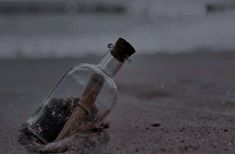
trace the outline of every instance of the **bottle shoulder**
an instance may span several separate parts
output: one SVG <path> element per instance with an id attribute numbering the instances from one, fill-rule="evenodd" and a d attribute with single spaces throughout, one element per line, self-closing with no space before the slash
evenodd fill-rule
<path id="1" fill-rule="evenodd" d="M 99 74 L 102 78 L 103 76 L 104 80 L 110 84 L 111 84 L 114 89 L 117 89 L 117 86 L 114 80 L 109 76 L 101 69 L 100 69 L 98 65 L 91 64 L 85 63 L 81 63 L 83 64 L 78 64 L 73 66 L 69 69 L 67 73 L 68 75 L 79 72 L 80 71 L 93 71 L 91 72 Z"/>

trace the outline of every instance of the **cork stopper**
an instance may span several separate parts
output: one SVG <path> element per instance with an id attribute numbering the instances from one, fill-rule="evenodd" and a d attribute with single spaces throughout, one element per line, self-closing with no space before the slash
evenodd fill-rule
<path id="1" fill-rule="evenodd" d="M 133 46 L 125 40 L 123 38 L 119 38 L 115 44 L 113 48 L 115 50 L 111 50 L 111 54 L 119 61 L 122 62 L 126 59 L 128 59 L 131 55 L 135 53 L 135 50 Z"/>

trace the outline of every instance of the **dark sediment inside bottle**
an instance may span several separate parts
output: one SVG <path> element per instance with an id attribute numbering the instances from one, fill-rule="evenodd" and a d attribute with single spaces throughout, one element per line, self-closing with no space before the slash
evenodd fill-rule
<path id="1" fill-rule="evenodd" d="M 68 99 L 60 98 L 52 98 L 48 103 L 43 109 L 41 112 L 40 110 L 37 116 L 38 118 L 30 127 L 30 129 L 32 129 L 35 135 L 44 143 L 50 142 L 54 140 L 62 129 L 64 125 L 64 124 L 68 119 L 71 114 L 71 111 L 73 107 L 73 104 L 79 101 L 79 99 L 77 98 L 66 98 Z"/>
<path id="2" fill-rule="evenodd" d="M 54 141 L 55 139 L 59 140 L 76 133 L 87 130 L 93 126 L 97 118 L 98 111 L 94 104 L 97 96 L 103 85 L 104 79 L 99 74 L 95 73 L 91 77 L 82 95 L 81 99 L 73 97 L 67 98 L 52 98 L 48 103 L 43 109 L 43 110 L 39 112 L 37 116 L 38 118 L 30 127 L 34 133 L 39 139 L 43 143 L 48 143 Z"/>

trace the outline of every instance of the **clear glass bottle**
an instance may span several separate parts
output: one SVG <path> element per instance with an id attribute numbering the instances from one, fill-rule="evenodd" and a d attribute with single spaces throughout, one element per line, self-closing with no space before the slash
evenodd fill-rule
<path id="1" fill-rule="evenodd" d="M 118 71 L 124 63 L 135 51 L 133 47 L 128 42 L 121 38 L 120 37 L 114 46 L 109 45 L 109 50 L 97 65 L 87 64 L 76 65 L 68 70 L 49 95 L 44 101 L 40 107 L 34 115 L 27 120 L 26 126 L 30 132 L 34 134 L 42 143 L 46 143 L 61 139 L 71 135 L 76 132 L 83 131 L 90 127 L 94 124 L 103 120 L 111 110 L 115 104 L 117 99 L 117 87 L 112 78 Z"/>

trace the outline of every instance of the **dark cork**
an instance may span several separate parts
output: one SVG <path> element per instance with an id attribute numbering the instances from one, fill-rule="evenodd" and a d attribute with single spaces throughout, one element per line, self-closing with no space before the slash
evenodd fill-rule
<path id="1" fill-rule="evenodd" d="M 135 53 L 135 50 L 133 46 L 125 40 L 123 38 L 119 38 L 115 44 L 113 48 L 115 49 L 110 51 L 112 52 L 111 53 L 118 61 L 122 62 L 126 59 L 128 59 L 131 55 Z"/>

